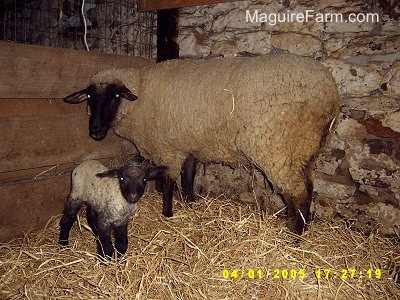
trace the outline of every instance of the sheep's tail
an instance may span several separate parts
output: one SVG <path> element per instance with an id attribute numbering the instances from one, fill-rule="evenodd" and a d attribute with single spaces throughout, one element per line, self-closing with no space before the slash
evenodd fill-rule
<path id="1" fill-rule="evenodd" d="M 330 119 L 325 126 L 323 130 L 320 142 L 320 152 L 324 150 L 330 143 L 334 134 L 336 128 L 339 120 L 339 117 L 340 116 L 336 115 Z"/>

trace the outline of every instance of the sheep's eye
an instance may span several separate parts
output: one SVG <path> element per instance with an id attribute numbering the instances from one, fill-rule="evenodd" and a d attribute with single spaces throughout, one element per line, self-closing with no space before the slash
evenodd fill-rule
<path id="1" fill-rule="evenodd" d="M 124 181 L 124 177 L 120 177 L 120 180 L 123 181 Z"/>
<path id="2" fill-rule="evenodd" d="M 143 178 L 143 182 L 146 182 L 147 180 L 147 178 Z"/>
<path id="3" fill-rule="evenodd" d="M 119 92 L 118 94 L 117 92 L 114 96 L 114 98 L 118 99 L 120 96 Z"/>
<path id="4" fill-rule="evenodd" d="M 86 94 L 86 96 L 89 100 L 91 97 L 91 95 L 90 94 Z"/>

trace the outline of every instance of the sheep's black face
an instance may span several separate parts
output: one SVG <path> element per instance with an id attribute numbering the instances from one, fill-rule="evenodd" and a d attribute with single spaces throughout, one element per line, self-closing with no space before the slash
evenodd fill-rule
<path id="1" fill-rule="evenodd" d="M 122 98 L 131 101 L 138 99 L 130 90 L 121 83 L 101 83 L 99 84 L 93 84 L 85 89 L 70 95 L 63 99 L 68 103 L 79 103 L 86 100 L 90 109 L 89 130 L 89 136 L 98 141 L 99 141 L 105 138 L 109 129 L 113 126 Z"/>
<path id="2" fill-rule="evenodd" d="M 87 88 L 88 100 L 88 105 L 90 110 L 89 129 L 89 136 L 98 141 L 104 139 L 112 125 L 117 113 L 119 106 L 121 102 L 121 94 L 118 88 L 115 84 L 109 85 L 101 85 L 96 86 L 92 85 Z"/>

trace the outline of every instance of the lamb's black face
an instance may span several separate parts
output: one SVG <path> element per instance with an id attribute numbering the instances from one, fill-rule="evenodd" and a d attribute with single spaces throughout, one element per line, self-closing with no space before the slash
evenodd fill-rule
<path id="1" fill-rule="evenodd" d="M 127 202 L 131 203 L 135 203 L 139 201 L 143 194 L 147 183 L 147 177 L 145 171 L 138 168 L 125 168 L 121 170 L 118 178 L 121 192 Z"/>
<path id="2" fill-rule="evenodd" d="M 68 103 L 79 103 L 86 100 L 90 109 L 89 132 L 90 137 L 98 141 L 99 141 L 105 138 L 109 130 L 113 125 L 120 105 L 123 98 L 130 101 L 136 100 L 137 98 L 131 91 L 122 84 L 111 83 L 101 83 L 99 84 L 93 84 L 85 89 L 70 95 L 64 98 L 64 101 Z"/>
<path id="3" fill-rule="evenodd" d="M 148 180 L 153 180 L 161 177 L 165 175 L 167 168 L 163 166 L 158 167 L 130 166 L 128 167 L 120 168 L 118 180 L 119 180 L 121 192 L 125 199 L 130 203 L 136 203 L 142 196 L 145 190 L 146 186 Z"/>
<path id="4" fill-rule="evenodd" d="M 167 170 L 167 168 L 163 166 L 157 167 L 133 166 L 129 166 L 116 169 L 109 170 L 105 172 L 97 174 L 98 177 L 118 177 L 119 183 L 121 193 L 128 203 L 135 203 L 139 201 L 143 194 L 145 190 L 146 186 L 148 180 L 152 180 L 164 176 Z"/>

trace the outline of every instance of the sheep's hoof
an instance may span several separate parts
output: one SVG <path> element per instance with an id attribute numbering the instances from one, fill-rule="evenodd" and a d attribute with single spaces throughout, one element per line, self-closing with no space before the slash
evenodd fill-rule
<path id="1" fill-rule="evenodd" d="M 58 243 L 63 249 L 64 247 L 68 246 L 69 242 L 68 244 L 68 240 L 59 240 Z"/>
<path id="2" fill-rule="evenodd" d="M 306 227 L 303 221 L 301 220 L 297 221 L 297 222 L 293 220 L 289 219 L 287 222 L 287 226 L 290 231 L 300 236 L 305 232 L 306 228 Z"/>

